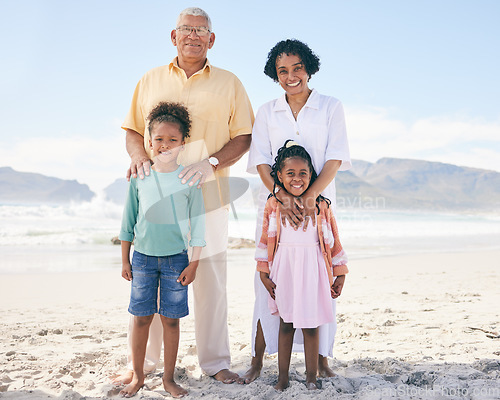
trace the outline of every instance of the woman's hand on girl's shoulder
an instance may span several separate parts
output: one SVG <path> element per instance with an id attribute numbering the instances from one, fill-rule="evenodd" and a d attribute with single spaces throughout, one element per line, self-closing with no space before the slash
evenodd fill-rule
<path id="1" fill-rule="evenodd" d="M 309 223 L 311 222 L 314 227 L 316 225 L 317 203 L 316 201 L 317 197 L 315 193 L 308 193 L 307 191 L 301 196 L 303 204 L 304 226 L 304 231 L 306 231 Z"/>
<path id="2" fill-rule="evenodd" d="M 277 206 L 280 211 L 282 225 L 286 227 L 286 220 L 295 230 L 299 227 L 304 219 L 303 212 L 303 207 L 302 200 L 293 196 L 289 194 L 284 190 L 280 190 L 276 196 L 278 202 Z"/>

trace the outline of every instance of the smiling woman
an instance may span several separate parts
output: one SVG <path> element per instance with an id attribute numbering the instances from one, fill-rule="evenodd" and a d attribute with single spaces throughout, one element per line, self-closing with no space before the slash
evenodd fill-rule
<path id="1" fill-rule="evenodd" d="M 263 183 L 261 190 L 256 232 L 256 244 L 260 241 L 265 200 L 271 191 L 280 202 L 278 206 L 282 225 L 289 224 L 298 228 L 304 221 L 316 219 L 316 200 L 320 194 L 329 199 L 333 210 L 335 210 L 335 191 L 334 178 L 338 170 L 348 170 L 351 165 L 342 103 L 335 98 L 319 94 L 316 90 L 309 88 L 308 83 L 312 75 L 319 71 L 320 61 L 317 55 L 303 42 L 289 39 L 278 43 L 269 51 L 264 73 L 280 85 L 285 92 L 283 96 L 264 104 L 258 111 L 252 133 L 252 143 L 249 155 L 248 172 L 253 173 L 258 172 Z M 300 194 L 290 185 L 290 194 L 285 190 L 274 191 L 274 180 L 271 174 L 271 168 L 280 148 L 289 138 L 303 147 L 311 157 L 313 169 L 319 174 L 306 189 L 300 189 Z M 273 353 L 277 351 L 279 317 L 270 314 L 266 299 L 268 294 L 257 272 L 255 278 L 256 300 L 254 314 L 252 336 L 252 365 L 245 377 L 248 382 L 254 380 L 260 373 L 264 350 Z M 337 325 L 333 322 L 324 324 L 319 327 L 319 371 L 321 375 L 332 376 L 333 372 L 328 366 L 327 357 L 333 355 L 333 343 Z M 335 300 L 332 299 L 332 308 L 335 314 Z M 299 202 L 302 208 L 296 207 Z M 300 336 L 296 341 L 301 342 Z"/>

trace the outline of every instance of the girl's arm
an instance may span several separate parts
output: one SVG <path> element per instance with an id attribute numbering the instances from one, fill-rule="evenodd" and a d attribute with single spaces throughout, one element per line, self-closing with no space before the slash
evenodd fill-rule
<path id="1" fill-rule="evenodd" d="M 334 242 L 333 246 L 330 250 L 331 252 L 332 266 L 334 278 L 335 279 L 331 287 L 331 297 L 335 299 L 341 295 L 345 280 L 345 276 L 348 272 L 347 263 L 347 256 L 342 247 L 339 236 L 336 221 L 330 208 L 327 208 L 327 218 L 328 224 L 332 232 Z"/>
<path id="2" fill-rule="evenodd" d="M 260 278 L 262 282 L 272 299 L 275 299 L 275 292 L 276 284 L 270 279 L 269 274 L 270 273 L 264 272 L 260 272 Z"/>
<path id="3" fill-rule="evenodd" d="M 264 211 L 263 219 L 261 236 L 259 242 L 256 244 L 255 259 L 257 262 L 257 271 L 261 272 L 270 273 L 269 266 L 268 239 L 268 234 L 270 219 L 270 215 L 272 212 L 271 202 L 276 200 L 270 198 L 267 202 Z"/>
<path id="4" fill-rule="evenodd" d="M 201 246 L 194 246 L 193 249 L 191 260 L 187 267 L 182 271 L 177 280 L 180 283 L 184 286 L 188 285 L 194 281 L 199 263 L 200 256 L 202 248 Z"/>
<path id="5" fill-rule="evenodd" d="M 130 260 L 130 254 L 131 242 L 122 240 L 121 242 L 122 264 L 122 274 L 121 272 L 122 277 L 128 281 L 132 281 L 132 276 Z"/>
<path id="6" fill-rule="evenodd" d="M 336 277 L 334 282 L 331 288 L 331 297 L 335 299 L 339 297 L 341 294 L 345 281 L 345 275 L 340 275 Z"/>

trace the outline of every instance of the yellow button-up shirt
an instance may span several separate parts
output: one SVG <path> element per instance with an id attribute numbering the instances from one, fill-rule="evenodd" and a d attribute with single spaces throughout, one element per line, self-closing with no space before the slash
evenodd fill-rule
<path id="1" fill-rule="evenodd" d="M 182 165 L 189 165 L 205 158 L 218 151 L 234 137 L 244 134 L 251 134 L 254 117 L 250 101 L 242 84 L 236 76 L 230 72 L 213 66 L 207 60 L 203 68 L 188 79 L 184 71 L 178 66 L 177 57 L 169 64 L 152 69 L 145 74 L 137 84 L 130 109 L 122 126 L 123 130 L 130 129 L 144 136 L 144 148 L 152 157 L 149 143 L 150 137 L 147 127 L 147 118 L 151 110 L 161 101 L 180 102 L 186 106 L 190 114 L 192 122 L 190 136 L 186 141 L 186 148 L 181 153 L 179 161 Z M 229 198 L 228 179 L 219 179 L 229 177 L 229 168 L 216 171 L 217 184 L 206 182 L 203 191 L 207 211 L 221 206 L 219 198 L 223 205 L 227 205 Z"/>

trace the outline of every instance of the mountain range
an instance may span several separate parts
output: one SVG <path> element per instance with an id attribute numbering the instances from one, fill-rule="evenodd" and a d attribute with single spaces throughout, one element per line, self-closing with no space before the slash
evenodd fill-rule
<path id="1" fill-rule="evenodd" d="M 73 202 L 77 202 L 90 201 L 95 195 L 86 184 L 81 184 L 74 180 L 65 180 L 53 177 L 48 177 L 41 174 L 28 172 L 18 172 L 9 167 L 0 167 L 0 203 L 7 204 L 63 204 Z"/>
<path id="2" fill-rule="evenodd" d="M 362 203 L 368 204 L 376 200 L 384 201 L 387 208 L 447 209 L 483 209 L 500 210 L 500 173 L 493 171 L 459 166 L 437 162 L 406 159 L 383 158 L 374 163 L 354 159 L 352 169 L 348 171 L 339 173 L 336 186 L 338 195 L 337 204 L 342 197 L 351 198 L 357 191 Z"/>
<path id="3" fill-rule="evenodd" d="M 419 160 L 388 158 L 383 158 L 374 163 L 360 160 L 352 160 L 353 167 L 348 171 L 338 172 L 336 182 L 338 207 L 375 208 L 402 209 L 400 208 L 454 210 L 500 210 L 500 172 Z M 0 171 L 0 203 L 67 203 L 73 201 L 89 201 L 95 194 L 85 185 L 77 182 L 48 177 L 39 174 L 19 172 L 4 166 Z M 118 179 L 105 189 L 107 199 L 121 205 L 124 201 L 128 184 L 125 179 Z M 247 198 L 247 202 L 253 201 L 260 185 L 258 175 L 248 178 L 253 196 Z"/>

